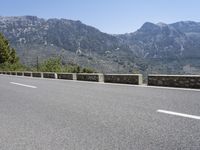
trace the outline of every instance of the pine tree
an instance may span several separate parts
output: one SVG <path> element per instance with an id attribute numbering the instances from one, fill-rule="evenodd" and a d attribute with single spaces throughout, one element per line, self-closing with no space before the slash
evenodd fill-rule
<path id="1" fill-rule="evenodd" d="M 9 46 L 9 42 L 8 41 L 3 35 L 3 34 L 0 33 L 0 64 L 7 63 L 14 64 L 18 62 L 19 60 L 17 56 L 16 57 L 16 53 L 14 49 Z"/>
<path id="2" fill-rule="evenodd" d="M 11 48 L 9 60 L 9 63 L 14 64 L 18 63 L 19 62 L 19 58 L 17 57 L 15 49 Z"/>

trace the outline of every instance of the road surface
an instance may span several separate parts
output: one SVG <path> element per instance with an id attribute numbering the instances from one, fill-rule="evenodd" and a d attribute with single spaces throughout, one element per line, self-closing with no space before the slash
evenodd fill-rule
<path id="1" fill-rule="evenodd" d="M 72 81 L 41 79 L 23 77 L 0 75 L 0 150 L 158 150 L 186 149 L 200 150 L 200 90 L 195 90 L 145 87 L 141 86 L 133 86 L 95 83 Z"/>

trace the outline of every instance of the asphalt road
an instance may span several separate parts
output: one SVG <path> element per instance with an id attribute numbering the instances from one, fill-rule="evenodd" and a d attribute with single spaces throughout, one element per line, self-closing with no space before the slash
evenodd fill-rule
<path id="1" fill-rule="evenodd" d="M 200 111 L 200 91 L 196 90 L 188 90 L 144 87 L 140 86 L 115 85 L 72 81 L 41 79 L 0 75 L 0 150 L 158 150 L 183 150 L 199 150 L 200 148 Z"/>

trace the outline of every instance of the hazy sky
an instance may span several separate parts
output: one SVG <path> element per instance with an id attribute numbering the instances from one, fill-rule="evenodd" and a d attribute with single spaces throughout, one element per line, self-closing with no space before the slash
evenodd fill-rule
<path id="1" fill-rule="evenodd" d="M 169 23 L 176 22 L 182 20 L 189 20 L 196 21 L 200 22 L 200 0 L 0 0 L 1 4 L 0 9 L 0 16 L 14 16 L 29 15 L 33 15 L 44 18 L 64 18 L 74 20 L 79 20 L 86 24 L 91 25 L 99 29 L 104 32 L 111 33 L 123 33 L 132 32 L 140 28 L 143 23 L 147 21 L 155 23 L 162 22 Z"/>

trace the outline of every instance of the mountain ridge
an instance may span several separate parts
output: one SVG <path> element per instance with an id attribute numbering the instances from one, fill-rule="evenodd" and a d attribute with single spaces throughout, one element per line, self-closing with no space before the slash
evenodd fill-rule
<path id="1" fill-rule="evenodd" d="M 76 21 L 60 18 L 62 19 L 45 19 L 34 16 L 8 17 L 4 17 L 0 16 L 0 30 L 9 40 L 14 48 L 15 48 L 23 63 L 30 65 L 35 65 L 35 59 L 39 54 L 41 61 L 48 57 L 57 56 L 62 57 L 64 63 L 75 63 L 95 68 L 99 71 L 106 72 L 118 72 L 129 73 L 134 71 L 132 70 L 138 70 L 143 72 L 148 71 L 158 71 L 157 68 L 161 66 L 154 65 L 154 61 L 158 59 L 162 66 L 171 63 L 166 60 L 172 60 L 176 62 L 181 60 L 180 67 L 173 66 L 175 64 L 170 64 L 171 71 L 184 72 L 183 68 L 186 65 L 190 65 L 194 66 L 196 59 L 200 58 L 200 23 L 191 21 L 182 21 L 171 24 L 159 23 L 156 24 L 149 22 L 144 23 L 137 31 L 131 33 L 116 35 L 107 34 L 102 32 L 96 28 L 85 24 L 80 21 Z M 189 61 L 187 64 L 181 62 L 187 59 L 194 59 L 191 64 Z M 154 68 L 153 65 L 157 67 Z"/>

